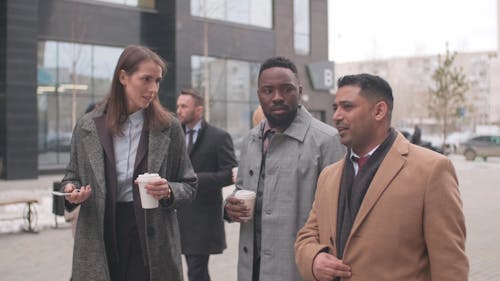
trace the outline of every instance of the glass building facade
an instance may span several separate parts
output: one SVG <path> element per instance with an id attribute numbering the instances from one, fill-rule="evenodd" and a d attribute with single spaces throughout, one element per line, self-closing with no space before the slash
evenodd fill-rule
<path id="1" fill-rule="evenodd" d="M 242 24 L 247 25 L 251 25 L 266 28 L 272 28 L 272 0 L 195 0 L 191 0 L 191 15 L 206 18 Z"/>
<path id="2" fill-rule="evenodd" d="M 228 131 L 232 135 L 238 155 L 242 139 L 251 127 L 251 116 L 259 103 L 257 95 L 257 87 L 256 83 L 260 64 L 252 62 L 197 56 L 195 55 L 191 57 L 191 84 L 193 88 L 197 89 L 209 99 L 205 109 L 205 118 L 212 124 Z"/>
<path id="3" fill-rule="evenodd" d="M 327 1 L 218 0 L 47 0 L 41 1 L 21 0 L 5 0 L 0 3 L 0 16 L 6 25 L 0 25 L 0 159 L 3 168 L 0 178 L 13 179 L 33 178 L 44 173 L 63 172 L 69 158 L 69 148 L 73 127 L 89 105 L 103 99 L 108 91 L 118 56 L 127 45 L 135 44 L 149 47 L 163 57 L 169 66 L 160 88 L 159 97 L 162 104 L 174 113 L 178 93 L 184 88 L 196 88 L 207 97 L 206 117 L 209 122 L 228 131 L 232 135 L 236 150 L 240 147 L 241 141 L 251 127 L 251 114 L 258 105 L 257 90 L 257 79 L 260 63 L 270 57 L 278 55 L 287 57 L 296 63 L 303 86 L 304 97 L 301 101 L 314 115 L 323 120 L 331 113 L 331 95 L 326 91 L 313 90 L 308 81 L 307 64 L 316 61 L 327 60 Z"/>
<path id="4" fill-rule="evenodd" d="M 77 119 L 84 114 L 87 107 L 104 98 L 108 91 L 116 63 L 123 48 L 53 41 L 40 41 L 38 45 L 37 68 L 37 97 L 38 119 L 38 147 L 39 155 L 38 160 L 39 166 L 45 166 L 65 164 L 69 161 L 70 142 L 73 128 Z"/>
<path id="5" fill-rule="evenodd" d="M 307 55 L 310 53 L 310 5 L 309 0 L 293 0 L 294 18 L 294 48 L 296 54 Z"/>
<path id="6" fill-rule="evenodd" d="M 155 0 L 90 0 L 93 1 L 97 2 L 110 3 L 120 5 L 142 8 L 154 9 L 155 7 Z"/>

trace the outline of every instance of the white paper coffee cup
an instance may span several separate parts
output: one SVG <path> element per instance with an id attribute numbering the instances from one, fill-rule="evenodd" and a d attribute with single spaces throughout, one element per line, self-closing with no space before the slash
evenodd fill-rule
<path id="1" fill-rule="evenodd" d="M 235 197 L 238 199 L 243 200 L 245 205 L 250 209 L 250 216 L 246 217 L 242 217 L 242 219 L 246 220 L 250 220 L 253 216 L 255 202 L 256 194 L 254 191 L 246 190 L 240 190 L 235 193 Z"/>
<path id="2" fill-rule="evenodd" d="M 238 171 L 238 167 L 234 167 L 233 169 L 232 167 L 232 180 L 234 184 L 236 181 Z"/>
<path id="3" fill-rule="evenodd" d="M 147 193 L 145 186 L 148 182 L 155 181 L 160 179 L 162 178 L 158 175 L 160 174 L 152 173 L 143 173 L 145 174 L 140 174 L 137 179 L 139 187 L 139 189 L 141 204 L 144 209 L 148 209 L 157 208 L 159 205 L 159 201 L 151 195 Z"/>

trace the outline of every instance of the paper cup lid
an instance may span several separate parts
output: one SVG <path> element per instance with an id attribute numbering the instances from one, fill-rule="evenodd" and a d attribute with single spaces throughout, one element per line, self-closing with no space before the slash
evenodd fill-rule
<path id="1" fill-rule="evenodd" d="M 255 198 L 256 195 L 254 191 L 248 190 L 240 190 L 235 193 L 235 197 L 243 199 L 248 199 Z"/>
<path id="2" fill-rule="evenodd" d="M 148 180 L 154 178 L 158 178 L 159 176 L 159 174 L 155 173 L 146 173 L 138 175 L 138 180 Z"/>

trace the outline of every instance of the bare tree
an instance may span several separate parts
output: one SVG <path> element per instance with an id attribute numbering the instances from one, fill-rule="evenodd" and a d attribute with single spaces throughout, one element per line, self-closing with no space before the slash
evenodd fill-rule
<path id="1" fill-rule="evenodd" d="M 452 126 L 458 118 L 462 115 L 466 105 L 465 93 L 469 90 L 471 83 L 461 67 L 456 67 L 454 64 L 457 53 L 450 53 L 446 44 L 446 56 L 438 55 L 438 66 L 431 76 L 435 84 L 429 88 L 429 101 L 428 105 L 429 113 L 438 120 L 443 138 L 442 146 L 444 148 L 446 140 Z"/>

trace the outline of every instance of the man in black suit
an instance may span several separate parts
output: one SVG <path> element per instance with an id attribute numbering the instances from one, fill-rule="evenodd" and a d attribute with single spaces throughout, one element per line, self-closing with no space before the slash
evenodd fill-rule
<path id="1" fill-rule="evenodd" d="M 182 90 L 177 100 L 177 116 L 184 127 L 188 151 L 194 170 L 197 174 L 199 182 L 195 200 L 190 204 L 179 209 L 177 213 L 180 227 L 182 251 L 186 259 L 189 281 L 205 281 L 210 280 L 208 269 L 209 254 L 220 254 L 226 247 L 224 224 L 222 213 L 222 187 L 232 184 L 232 168 L 237 166 L 231 136 L 225 131 L 210 125 L 203 119 L 204 107 L 204 99 L 198 92 L 192 89 Z"/>

